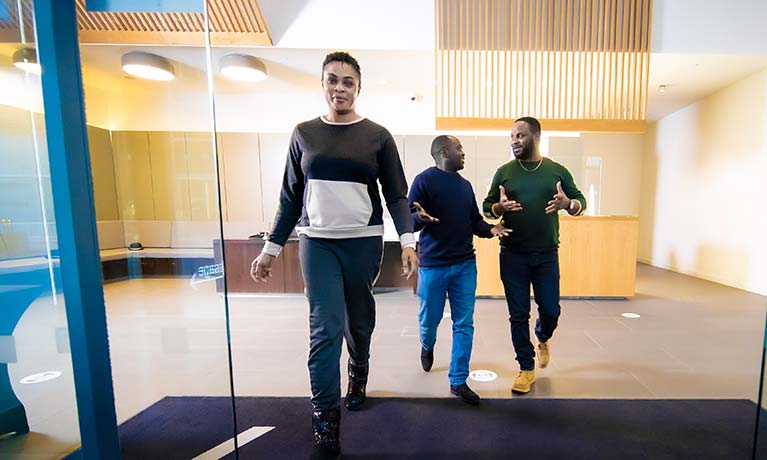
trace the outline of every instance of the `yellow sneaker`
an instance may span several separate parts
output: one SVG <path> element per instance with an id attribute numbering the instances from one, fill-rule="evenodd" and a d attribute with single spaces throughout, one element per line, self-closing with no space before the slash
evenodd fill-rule
<path id="1" fill-rule="evenodd" d="M 547 367 L 549 363 L 550 357 L 550 349 L 548 341 L 546 342 L 541 342 L 538 344 L 537 359 L 538 357 L 539 368 L 543 369 Z"/>
<path id="2" fill-rule="evenodd" d="M 535 373 L 533 370 L 527 371 L 522 370 L 515 379 L 512 388 L 512 392 L 517 393 L 524 394 L 528 393 L 531 389 L 532 384 L 535 382 Z"/>

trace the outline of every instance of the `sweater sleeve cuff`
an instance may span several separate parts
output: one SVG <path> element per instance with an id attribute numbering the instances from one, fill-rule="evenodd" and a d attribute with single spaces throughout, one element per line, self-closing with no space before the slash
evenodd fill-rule
<path id="1" fill-rule="evenodd" d="M 399 237 L 400 239 L 401 247 L 402 249 L 407 248 L 411 248 L 415 249 L 416 245 L 416 242 L 415 237 L 413 233 L 404 233 Z"/>
<path id="2" fill-rule="evenodd" d="M 280 254 L 283 247 L 277 244 L 270 241 L 267 241 L 264 246 L 262 252 L 272 256 L 276 257 Z"/>
<path id="3" fill-rule="evenodd" d="M 583 202 L 579 199 L 574 199 L 578 204 L 578 210 L 574 216 L 578 216 L 582 215 L 585 209 L 584 210 Z"/>

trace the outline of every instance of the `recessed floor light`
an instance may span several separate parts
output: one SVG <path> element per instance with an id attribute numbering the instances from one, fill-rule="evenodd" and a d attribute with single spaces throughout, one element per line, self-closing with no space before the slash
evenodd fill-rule
<path id="1" fill-rule="evenodd" d="M 641 315 L 634 313 L 622 313 L 622 316 L 626 318 L 634 319 L 642 317 L 641 316 Z"/>
<path id="2" fill-rule="evenodd" d="M 49 371 L 41 373 L 35 374 L 25 377 L 19 381 L 24 384 L 33 384 L 40 383 L 52 380 L 60 377 L 63 373 L 56 371 Z"/>
<path id="3" fill-rule="evenodd" d="M 470 372 L 469 377 L 471 379 L 478 382 L 488 382 L 496 380 L 497 376 L 495 372 L 488 370 L 476 370 Z"/>

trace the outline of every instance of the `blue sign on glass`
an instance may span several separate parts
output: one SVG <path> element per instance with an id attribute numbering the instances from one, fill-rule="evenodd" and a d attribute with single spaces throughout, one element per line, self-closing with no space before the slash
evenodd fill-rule
<path id="1" fill-rule="evenodd" d="M 10 9 L 7 3 L 3 1 L 0 1 L 0 22 L 2 22 L 9 21 L 11 17 Z"/>
<path id="2" fill-rule="evenodd" d="M 86 10 L 97 12 L 157 12 L 180 13 L 204 13 L 205 0 L 86 0 Z"/>

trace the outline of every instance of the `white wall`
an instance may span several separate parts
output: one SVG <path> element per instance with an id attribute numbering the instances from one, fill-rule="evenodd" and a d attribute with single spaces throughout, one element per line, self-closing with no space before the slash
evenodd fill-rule
<path id="1" fill-rule="evenodd" d="M 767 248 L 764 244 L 767 207 L 763 185 L 767 162 L 767 71 L 762 71 L 745 79 L 661 120 L 649 128 L 643 165 L 639 256 L 640 260 L 662 267 L 767 295 Z"/>

